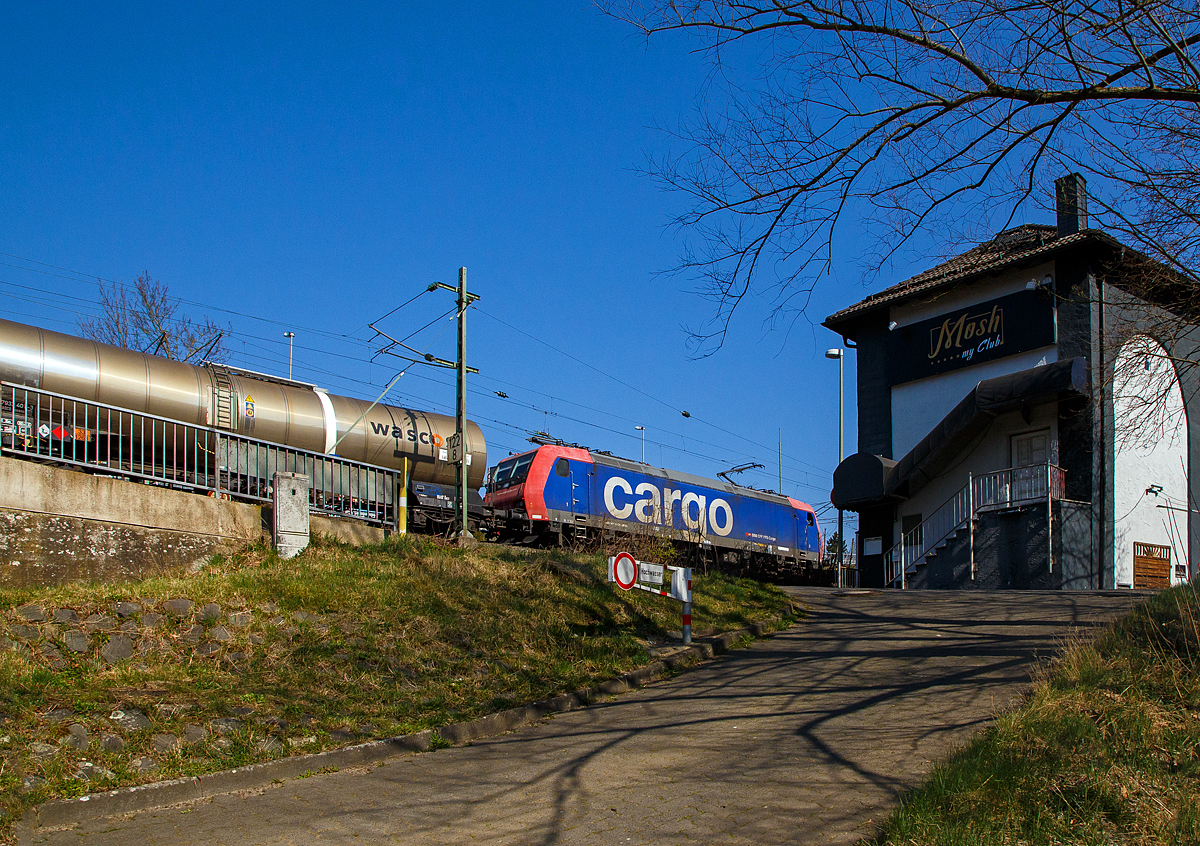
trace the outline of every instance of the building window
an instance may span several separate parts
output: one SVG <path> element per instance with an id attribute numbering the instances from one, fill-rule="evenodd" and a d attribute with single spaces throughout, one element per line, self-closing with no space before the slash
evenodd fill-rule
<path id="1" fill-rule="evenodd" d="M 1050 449 L 1050 433 L 1048 429 L 1036 432 L 1012 436 L 1012 467 L 1026 467 L 1040 464 L 1044 465 L 1049 461 Z"/>

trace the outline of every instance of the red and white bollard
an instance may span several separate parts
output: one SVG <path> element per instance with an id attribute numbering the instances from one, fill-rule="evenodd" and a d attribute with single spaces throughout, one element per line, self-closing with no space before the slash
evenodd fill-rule
<path id="1" fill-rule="evenodd" d="M 672 594 L 678 599 L 682 601 L 682 644 L 690 644 L 692 640 L 691 634 L 692 586 L 692 572 L 690 568 L 679 568 L 673 575 Z"/>

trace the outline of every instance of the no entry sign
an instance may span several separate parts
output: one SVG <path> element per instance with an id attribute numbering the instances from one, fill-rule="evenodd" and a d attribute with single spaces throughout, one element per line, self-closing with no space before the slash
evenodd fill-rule
<path id="1" fill-rule="evenodd" d="M 610 563 L 610 579 L 615 582 L 622 589 L 627 591 L 633 588 L 638 580 L 638 562 L 630 553 L 622 552 L 615 556 Z"/>

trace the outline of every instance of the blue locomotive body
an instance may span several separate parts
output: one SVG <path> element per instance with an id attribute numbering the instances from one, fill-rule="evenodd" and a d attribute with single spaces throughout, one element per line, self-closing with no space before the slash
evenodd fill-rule
<path id="1" fill-rule="evenodd" d="M 546 446 L 506 459 L 494 469 L 484 503 L 492 509 L 497 534 L 513 539 L 582 538 L 607 533 L 664 537 L 678 544 L 711 551 L 716 559 L 739 564 L 756 560 L 798 565 L 800 569 L 817 566 L 821 559 L 821 534 L 812 506 L 787 497 L 633 462 L 572 447 Z"/>

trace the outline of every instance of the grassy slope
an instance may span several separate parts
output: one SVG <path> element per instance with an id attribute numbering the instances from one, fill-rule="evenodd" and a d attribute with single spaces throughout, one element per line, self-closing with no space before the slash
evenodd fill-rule
<path id="1" fill-rule="evenodd" d="M 873 842 L 880 844 L 1007 844 L 1200 844 L 1200 610 L 1196 588 L 1187 586 L 1163 592 L 1115 623 L 1093 641 L 1074 644 L 1035 681 L 1024 708 L 1002 718 L 957 755 L 937 767 L 925 785 L 909 797 Z"/>
<path id="2" fill-rule="evenodd" d="M 378 547 L 350 548 L 325 540 L 287 563 L 265 549 L 250 549 L 194 575 L 114 585 L 75 585 L 43 591 L 0 592 L 0 837 L 23 810 L 45 799 L 212 771 L 364 739 L 402 734 L 466 719 L 592 684 L 649 662 L 648 646 L 680 628 L 680 604 L 635 591 L 625 594 L 605 583 L 603 558 L 487 547 L 468 552 L 401 537 Z M 788 601 L 777 589 L 713 574 L 696 579 L 693 615 L 696 630 L 729 630 L 784 614 Z M 137 646 L 134 657 L 109 665 L 99 650 L 121 633 Z M 123 730 L 112 721 L 117 709 L 138 709 L 150 719 L 149 727 Z M 48 621 L 25 625 L 15 610 L 29 602 L 44 607 Z M 89 632 L 88 649 L 77 654 L 64 645 L 67 632 Z M 182 596 L 195 606 L 180 618 L 167 612 L 163 602 Z M 85 749 L 61 745 L 72 731 L 86 734 Z M 135 602 L 141 609 L 122 619 L 115 611 L 117 602 Z M 80 622 L 53 620 L 53 611 L 74 610 Z M 79 776 L 82 761 L 92 764 L 86 780 Z"/>

